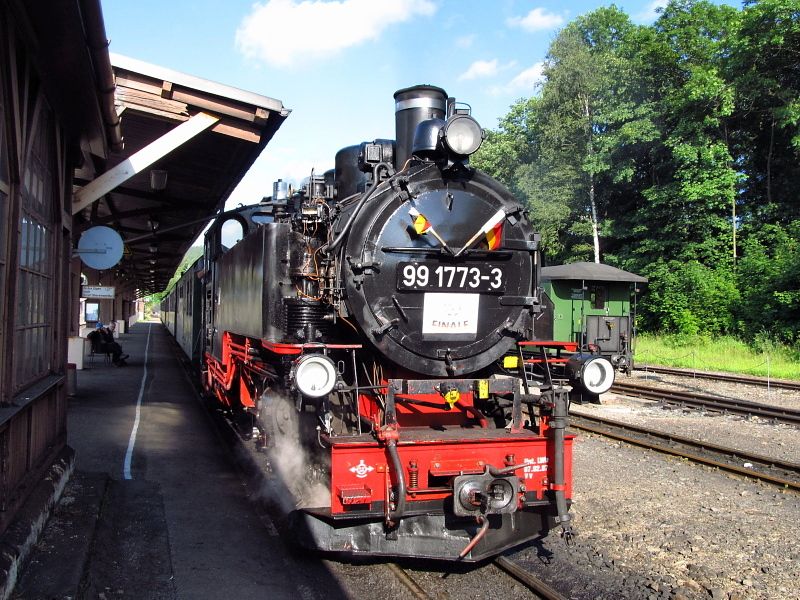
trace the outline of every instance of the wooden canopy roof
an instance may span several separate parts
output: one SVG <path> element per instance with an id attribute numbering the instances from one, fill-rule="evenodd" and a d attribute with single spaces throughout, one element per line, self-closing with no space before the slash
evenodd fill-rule
<path id="1" fill-rule="evenodd" d="M 113 270 L 117 287 L 133 289 L 141 296 L 163 290 L 189 247 L 210 219 L 223 208 L 226 200 L 289 114 L 281 101 L 117 55 L 110 54 L 115 81 L 115 105 L 121 121 L 122 150 L 110 150 L 103 173 L 88 174 L 75 182 L 79 187 L 72 205 L 79 231 L 97 225 L 106 225 L 121 233 L 125 247 L 123 259 Z M 154 173 L 167 181 L 162 190 L 152 178 Z"/>

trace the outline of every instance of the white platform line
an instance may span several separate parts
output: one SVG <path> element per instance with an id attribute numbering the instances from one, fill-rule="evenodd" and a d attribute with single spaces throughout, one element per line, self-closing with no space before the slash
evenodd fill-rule
<path id="1" fill-rule="evenodd" d="M 124 462 L 123 473 L 124 480 L 132 480 L 131 469 L 132 458 L 141 417 L 141 406 L 148 372 L 147 367 L 151 329 L 152 325 L 148 325 L 148 331 L 145 351 L 144 356 L 144 369 L 137 401 L 134 424 L 131 432 Z"/>

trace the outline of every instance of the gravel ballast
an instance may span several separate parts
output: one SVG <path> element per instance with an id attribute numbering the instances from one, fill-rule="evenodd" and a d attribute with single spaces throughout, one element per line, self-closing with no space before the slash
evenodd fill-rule
<path id="1" fill-rule="evenodd" d="M 574 488 L 572 514 L 578 535 L 575 547 L 567 551 L 556 535 L 546 539 L 545 548 L 554 555 L 547 566 L 541 559 L 541 552 L 526 548 L 517 554 L 539 575 L 552 581 L 571 581 L 565 588 L 573 598 L 720 599 L 800 599 L 800 549 L 796 525 L 800 520 L 800 495 L 591 434 L 579 434 L 574 447 Z M 605 394 L 600 405 L 573 406 L 573 411 L 608 418 L 800 463 L 800 428 L 757 420 L 662 408 L 651 402 Z M 800 408 L 800 393 L 761 389 L 743 385 L 649 374 L 646 383 L 664 385 L 785 406 Z"/>

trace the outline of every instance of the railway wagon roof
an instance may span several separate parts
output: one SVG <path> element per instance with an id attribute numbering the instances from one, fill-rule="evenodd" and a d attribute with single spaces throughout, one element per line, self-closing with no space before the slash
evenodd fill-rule
<path id="1" fill-rule="evenodd" d="M 647 278 L 609 265 L 590 262 L 577 262 L 568 264 L 544 267 L 542 269 L 542 278 L 546 280 L 572 280 L 641 283 L 647 283 Z"/>

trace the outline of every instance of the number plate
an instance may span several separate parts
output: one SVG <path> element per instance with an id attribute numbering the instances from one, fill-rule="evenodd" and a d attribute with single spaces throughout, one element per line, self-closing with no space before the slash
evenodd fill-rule
<path id="1" fill-rule="evenodd" d="M 409 262 L 400 262 L 397 268 L 397 289 L 415 291 L 462 291 L 466 292 L 501 293 L 505 291 L 506 281 L 506 274 L 502 267 L 489 263 L 481 263 L 450 265 L 439 263 Z"/>

